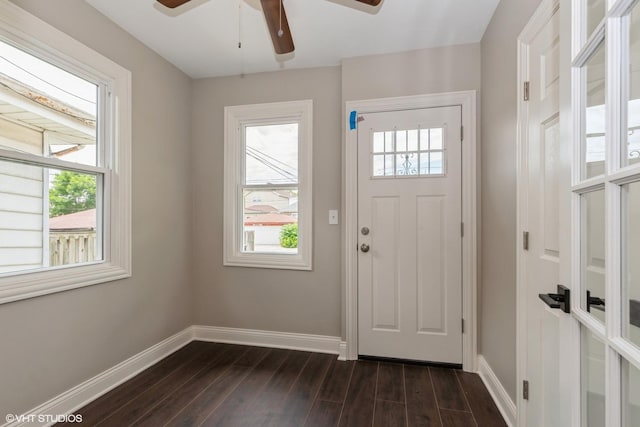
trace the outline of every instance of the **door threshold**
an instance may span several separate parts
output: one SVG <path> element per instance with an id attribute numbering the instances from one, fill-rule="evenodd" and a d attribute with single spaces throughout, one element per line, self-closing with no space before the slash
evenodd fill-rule
<path id="1" fill-rule="evenodd" d="M 443 368 L 450 369 L 462 369 L 463 365 L 460 363 L 453 363 L 441 362 L 427 361 L 408 359 L 397 358 L 376 356 L 364 355 L 359 355 L 358 358 L 360 360 L 373 361 L 391 363 L 398 363 L 405 364 L 426 366 Z"/>

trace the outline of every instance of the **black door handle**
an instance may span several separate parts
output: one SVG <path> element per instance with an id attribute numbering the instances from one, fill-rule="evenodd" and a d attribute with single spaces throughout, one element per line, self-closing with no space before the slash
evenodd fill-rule
<path id="1" fill-rule="evenodd" d="M 557 293 L 539 294 L 539 298 L 546 304 L 551 308 L 557 309 L 561 309 L 564 313 L 571 313 L 570 298 L 570 290 L 564 286 L 557 284 Z"/>
<path id="2" fill-rule="evenodd" d="M 605 311 L 605 300 L 598 297 L 593 297 L 592 298 L 591 293 L 588 289 L 586 292 L 587 296 L 586 301 L 586 307 L 588 312 L 590 312 L 593 305 L 597 309 L 603 311 Z"/>

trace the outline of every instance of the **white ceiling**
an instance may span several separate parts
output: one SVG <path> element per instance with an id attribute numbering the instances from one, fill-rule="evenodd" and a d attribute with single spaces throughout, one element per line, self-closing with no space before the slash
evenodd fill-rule
<path id="1" fill-rule="evenodd" d="M 175 9 L 167 9 L 153 0 L 85 0 L 90 4 L 145 44 L 192 77 L 197 78 L 243 74 L 284 69 L 337 65 L 343 58 L 412 50 L 431 47 L 479 42 L 497 5 L 500 0 L 385 0 L 376 9 L 351 0 L 283 0 L 296 48 L 294 53 L 280 57 L 275 55 L 261 9 L 259 0 L 195 0 Z M 239 37 L 242 41 L 242 49 L 237 48 Z"/>

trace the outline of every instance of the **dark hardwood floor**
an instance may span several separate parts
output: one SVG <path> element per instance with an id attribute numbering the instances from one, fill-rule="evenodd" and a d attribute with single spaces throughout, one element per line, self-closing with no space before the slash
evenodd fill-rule
<path id="1" fill-rule="evenodd" d="M 506 425 L 478 375 L 448 369 L 404 364 L 369 361 L 339 362 L 334 355 L 213 343 L 193 342 L 77 411 L 83 418 L 82 425 L 106 427 L 139 426 L 272 426 L 276 427 L 321 426 L 382 426 L 463 426 L 494 427 Z"/>

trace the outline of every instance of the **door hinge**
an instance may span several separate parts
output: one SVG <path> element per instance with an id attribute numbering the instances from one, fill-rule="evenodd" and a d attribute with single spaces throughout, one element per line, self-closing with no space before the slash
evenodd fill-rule
<path id="1" fill-rule="evenodd" d="M 530 95 L 530 83 L 529 81 L 525 81 L 524 84 L 524 101 L 529 101 Z"/>
<path id="2" fill-rule="evenodd" d="M 462 142 L 464 139 L 464 128 L 465 127 L 461 126 L 460 131 L 460 136 Z"/>
<path id="3" fill-rule="evenodd" d="M 523 249 L 528 251 L 529 249 L 529 232 L 527 231 L 523 231 Z"/>
<path id="4" fill-rule="evenodd" d="M 527 380 L 523 380 L 523 399 L 525 400 L 529 400 L 529 381 Z"/>
<path id="5" fill-rule="evenodd" d="M 464 224 L 465 223 L 461 222 L 461 237 L 464 237 Z"/>
<path id="6" fill-rule="evenodd" d="M 461 319 L 461 328 L 463 335 L 465 331 L 465 324 L 464 319 Z"/>

